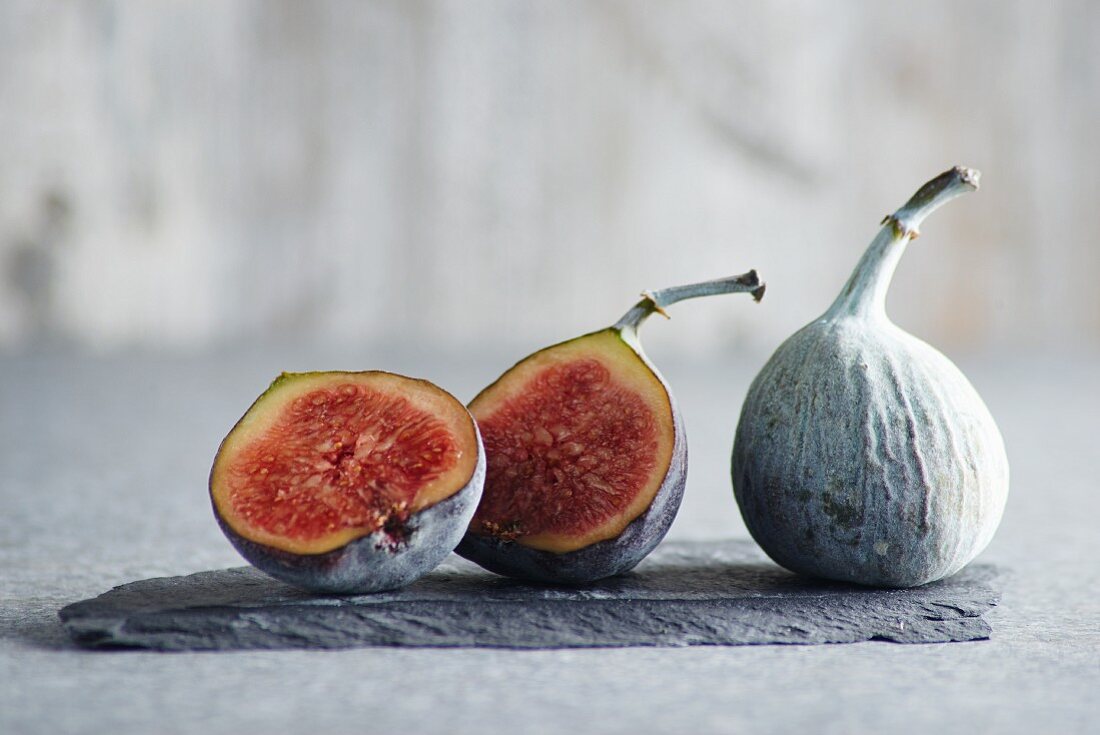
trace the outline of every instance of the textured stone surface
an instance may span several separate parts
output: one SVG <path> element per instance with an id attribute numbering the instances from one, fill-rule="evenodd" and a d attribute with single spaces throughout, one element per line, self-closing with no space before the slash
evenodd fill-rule
<path id="1" fill-rule="evenodd" d="M 188 359 L 153 355 L 0 357 L 0 676 L 0 733 L 94 735 L 393 732 L 445 732 L 451 735 L 689 732 L 695 734 L 878 733 L 935 735 L 1093 733 L 1100 718 L 1100 536 L 1094 527 L 1100 514 L 1100 457 L 1093 428 L 1100 413 L 1099 354 L 1040 353 L 959 360 L 1001 425 L 1013 465 L 1013 489 L 1001 528 L 979 562 L 999 565 L 1002 601 L 985 616 L 994 627 L 991 639 L 967 643 L 649 647 L 538 650 L 383 647 L 352 649 L 110 654 L 81 648 L 71 640 L 57 614 L 60 608 L 126 582 L 238 566 L 243 563 L 213 521 L 205 492 L 208 469 L 220 439 L 276 369 L 383 366 L 432 379 L 466 400 L 498 375 L 508 355 L 409 354 L 361 347 L 347 355 L 304 349 Z M 703 365 L 678 360 L 655 328 L 649 347 L 680 399 L 693 456 L 685 500 L 667 541 L 748 537 L 728 486 L 729 456 L 737 407 L 766 354 L 717 354 Z"/>
<path id="2" fill-rule="evenodd" d="M 836 643 L 875 640 L 918 643 L 976 640 L 988 637 L 991 629 L 981 615 L 997 603 L 998 594 L 990 584 L 996 573 L 989 565 L 972 568 L 951 579 L 913 590 L 876 590 L 812 581 L 757 562 L 749 543 L 742 541 L 722 543 L 667 543 L 633 573 L 582 588 L 531 586 L 489 575 L 457 559 L 402 591 L 372 595 L 319 598 L 289 587 L 250 568 L 204 572 L 188 576 L 151 579 L 124 585 L 96 598 L 67 606 L 59 614 L 76 642 L 93 647 L 131 647 L 164 650 L 210 650 L 359 647 L 366 646 L 554 648 L 581 647 L 724 645 L 780 643 Z"/>

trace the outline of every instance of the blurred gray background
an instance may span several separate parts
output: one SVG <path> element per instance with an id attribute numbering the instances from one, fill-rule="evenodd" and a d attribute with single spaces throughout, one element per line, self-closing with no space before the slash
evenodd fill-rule
<path id="1" fill-rule="evenodd" d="M 1100 253 L 1095 212 L 1100 186 L 1100 3 L 948 0 L 901 5 L 852 2 L 211 2 L 4 2 L 0 7 L 0 351 L 21 352 L 46 344 L 101 351 L 140 349 L 192 352 L 268 343 L 431 345 L 432 350 L 529 349 L 613 322 L 641 290 L 758 268 L 770 288 L 761 306 L 733 297 L 677 307 L 672 323 L 648 328 L 666 355 L 693 356 L 744 346 L 764 352 L 828 305 L 883 217 L 932 175 L 957 162 L 983 170 L 983 189 L 932 218 L 900 267 L 889 307 L 897 322 L 948 351 L 1095 347 L 1100 341 Z"/>

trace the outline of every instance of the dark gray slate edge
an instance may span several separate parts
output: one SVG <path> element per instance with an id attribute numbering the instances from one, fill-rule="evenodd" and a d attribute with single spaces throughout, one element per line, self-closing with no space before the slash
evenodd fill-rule
<path id="1" fill-rule="evenodd" d="M 998 603 L 998 594 L 989 584 L 997 573 L 992 567 L 972 567 L 948 580 L 911 590 L 876 590 L 807 580 L 762 563 L 728 563 L 744 551 L 727 545 L 677 545 L 660 560 L 642 566 L 638 572 L 584 588 L 531 586 L 448 565 L 402 591 L 346 597 L 313 597 L 246 568 L 135 582 L 60 610 L 61 619 L 76 643 L 93 648 L 141 648 L 167 651 L 287 649 L 300 648 L 331 649 L 371 646 L 446 647 L 490 647 L 528 649 L 651 646 L 844 643 L 874 640 L 921 643 L 981 640 L 992 634 L 982 615 Z"/>

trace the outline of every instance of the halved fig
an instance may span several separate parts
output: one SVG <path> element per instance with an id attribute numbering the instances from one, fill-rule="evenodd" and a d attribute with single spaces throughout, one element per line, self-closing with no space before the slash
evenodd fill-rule
<path id="1" fill-rule="evenodd" d="M 454 397 L 429 382 L 379 371 L 283 373 L 253 404 L 221 443 L 211 471 L 210 493 L 215 515 L 227 538 L 248 561 L 273 577 L 313 591 L 341 593 L 373 592 L 403 587 L 436 566 L 459 542 L 481 495 L 485 472 L 485 458 L 478 428 L 467 410 Z"/>
<path id="2" fill-rule="evenodd" d="M 669 528 L 681 503 L 687 470 L 687 445 L 682 421 L 668 385 L 643 352 L 636 330 L 650 314 L 686 298 L 734 292 L 750 292 L 758 301 L 765 291 L 755 271 L 729 278 L 650 292 L 613 326 L 547 348 L 526 357 L 479 394 L 468 406 L 481 428 L 488 464 L 484 493 L 470 527 L 455 552 L 495 573 L 541 582 L 581 584 L 629 571 L 657 546 Z"/>

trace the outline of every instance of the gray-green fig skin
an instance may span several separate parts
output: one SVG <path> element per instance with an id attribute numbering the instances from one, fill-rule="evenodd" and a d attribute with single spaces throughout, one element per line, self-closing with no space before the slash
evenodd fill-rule
<path id="1" fill-rule="evenodd" d="M 920 221 L 943 202 L 977 186 L 977 172 L 957 167 L 928 183 L 908 204 L 887 220 L 838 299 L 825 314 L 784 341 L 753 382 L 742 409 L 732 456 L 733 488 L 745 522 L 754 539 L 777 563 L 802 574 L 874 586 L 907 587 L 931 582 L 959 571 L 989 543 L 1002 515 L 1008 488 L 1008 465 L 1003 440 L 988 409 L 961 371 L 940 352 L 891 323 L 885 313 L 885 296 L 893 270 L 907 242 L 915 237 Z"/>

